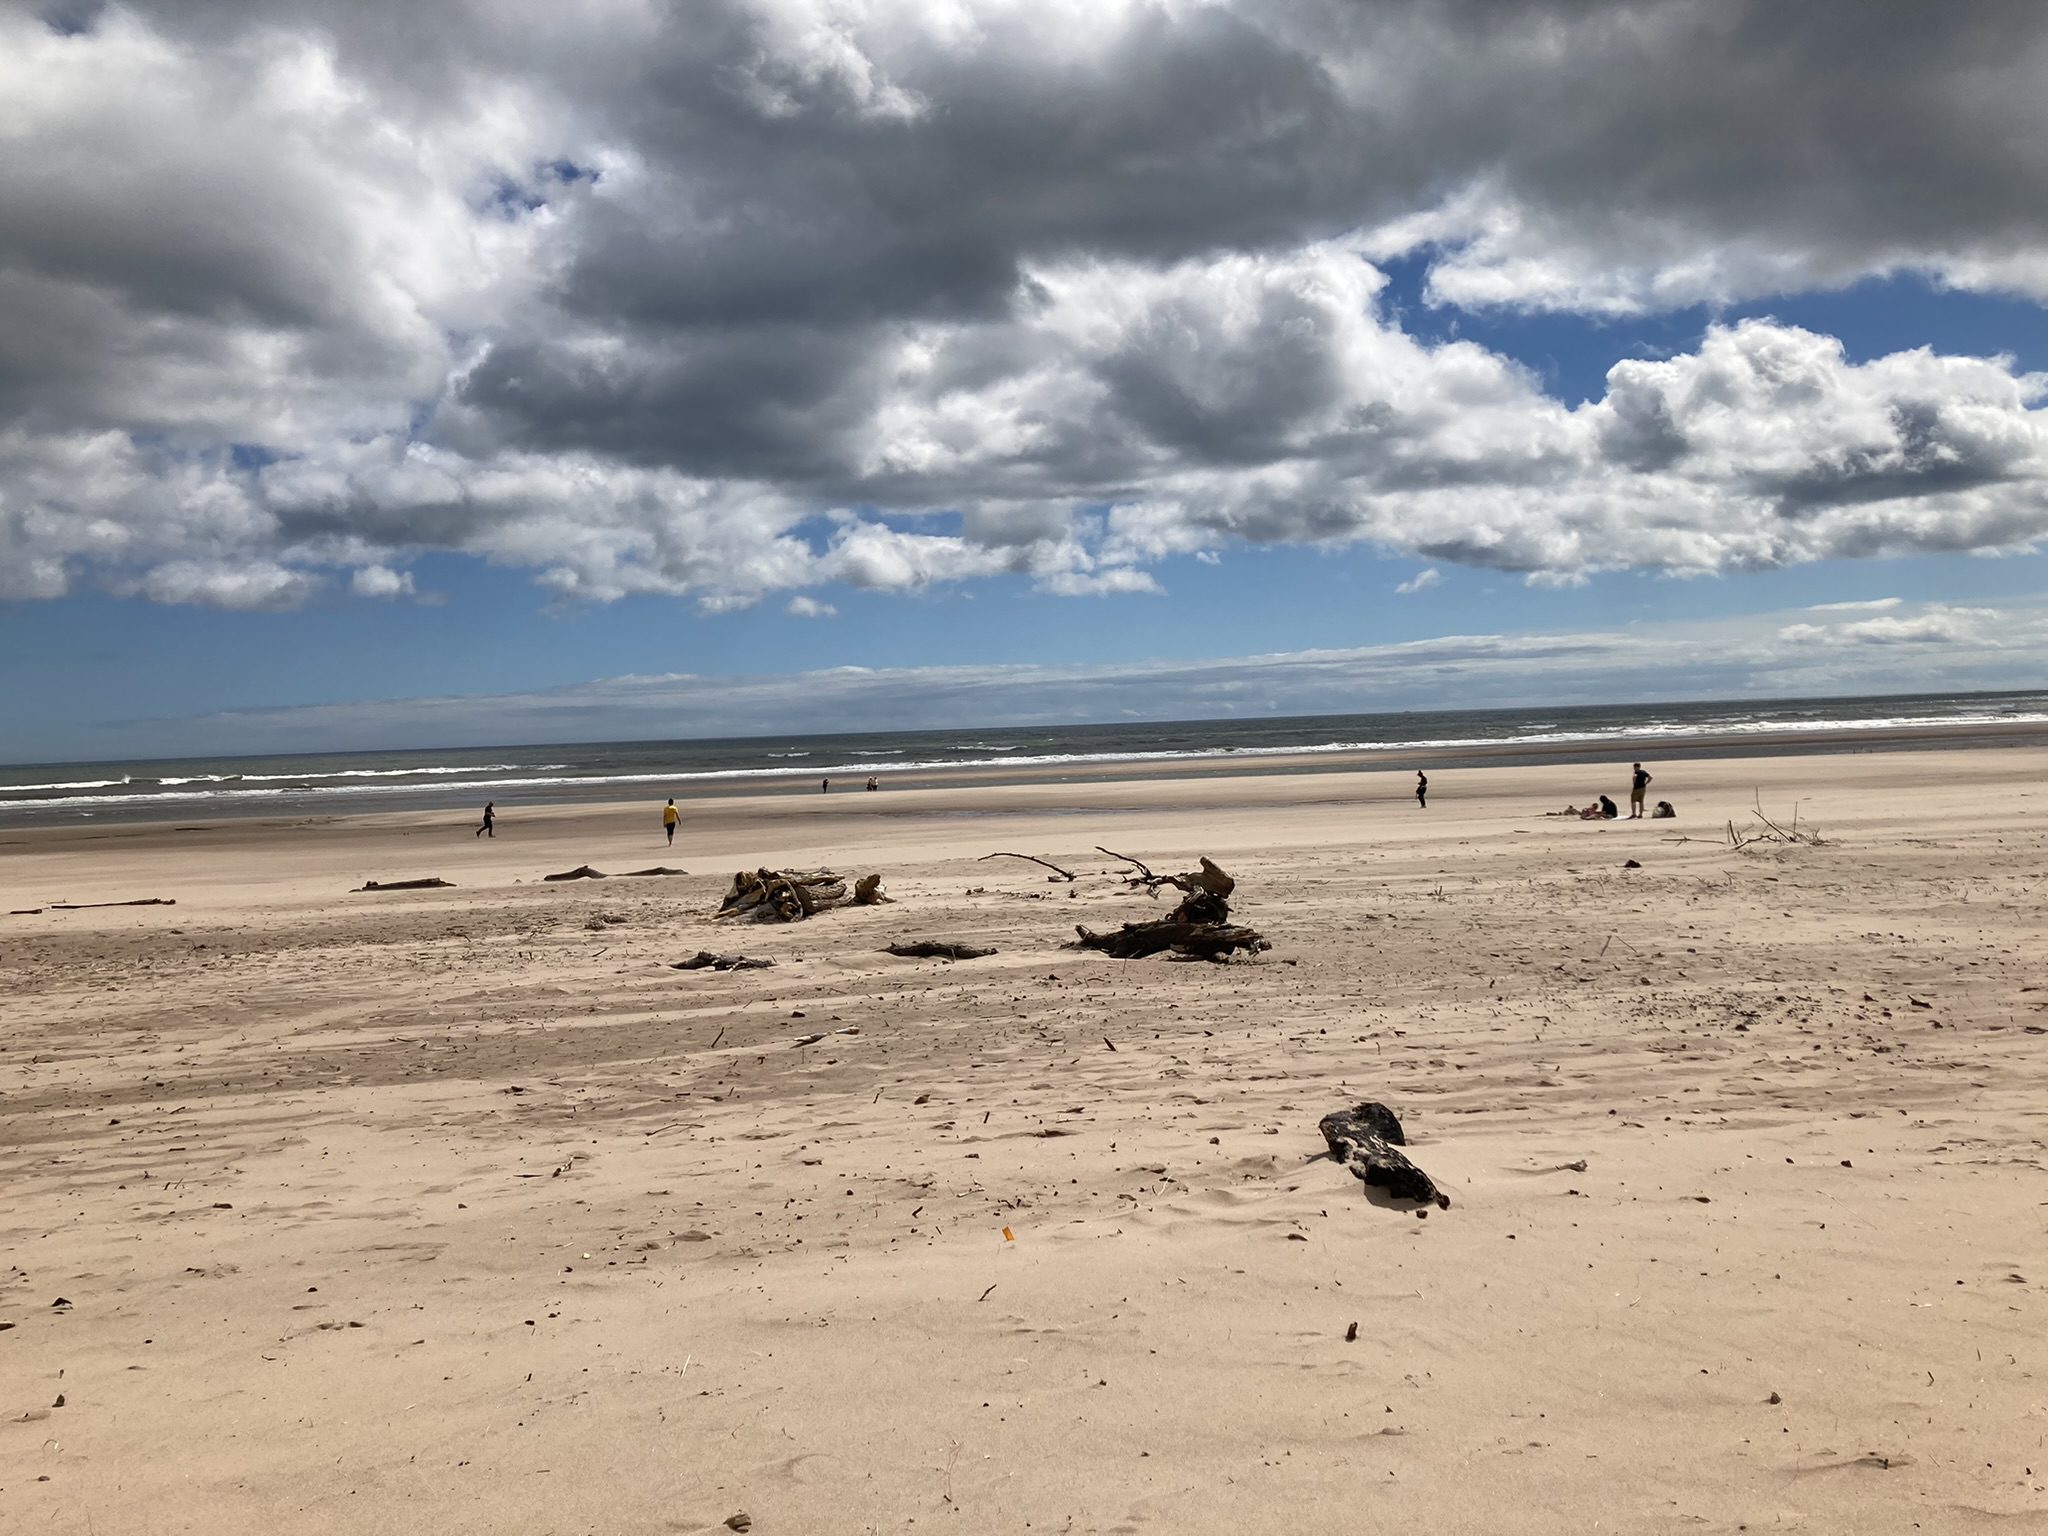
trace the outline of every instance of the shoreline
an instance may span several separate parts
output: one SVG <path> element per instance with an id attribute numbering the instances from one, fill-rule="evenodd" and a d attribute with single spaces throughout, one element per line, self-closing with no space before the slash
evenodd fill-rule
<path id="1" fill-rule="evenodd" d="M 1243 752 L 1222 756 L 1114 758 L 1078 763 L 951 766 L 906 770 L 853 768 L 834 794 L 863 796 L 862 777 L 871 771 L 882 781 L 880 793 L 983 787 L 1390 772 L 1491 767 L 1587 766 L 1632 760 L 1681 762 L 1848 755 L 1895 751 L 2010 750 L 2048 745 L 2048 722 L 2026 722 L 1625 737 L 1538 743 L 1517 742 L 1438 748 L 1399 746 L 1364 750 Z M 831 775 L 736 773 L 649 783 L 643 796 L 625 793 L 630 786 L 600 780 L 585 792 L 568 783 L 541 789 L 442 789 L 412 785 L 389 796 L 360 791 L 242 803 L 173 800 L 172 796 L 146 797 L 103 816 L 89 811 L 37 816 L 28 802 L 0 803 L 0 840 L 22 831 L 144 828 L 174 821 L 201 825 L 446 813 L 494 799 L 525 814 L 553 805 L 617 806 L 675 793 L 679 801 L 822 798 L 813 781 Z"/>

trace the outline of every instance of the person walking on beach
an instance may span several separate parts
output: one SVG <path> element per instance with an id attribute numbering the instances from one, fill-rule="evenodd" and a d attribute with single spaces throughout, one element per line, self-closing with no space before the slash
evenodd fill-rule
<path id="1" fill-rule="evenodd" d="M 1646 792 L 1653 776 L 1645 771 L 1641 763 L 1636 761 L 1633 766 L 1630 794 L 1631 813 L 1629 819 L 1638 819 L 1643 816 Z"/>
<path id="2" fill-rule="evenodd" d="M 672 846 L 679 818 L 679 812 L 672 797 L 667 800 L 663 813 L 663 820 L 668 846 Z"/>
<path id="3" fill-rule="evenodd" d="M 1418 771 L 1415 793 L 1419 808 L 1426 809 L 1428 786 L 1428 781 L 1425 773 Z"/>
<path id="4" fill-rule="evenodd" d="M 494 828 L 495 815 L 494 810 L 494 802 L 487 802 L 482 814 L 481 824 L 476 830 L 475 836 L 481 837 L 488 835 L 494 839 L 495 835 Z"/>
<path id="5" fill-rule="evenodd" d="M 829 793 L 829 778 L 825 778 L 821 780 L 821 793 Z"/>

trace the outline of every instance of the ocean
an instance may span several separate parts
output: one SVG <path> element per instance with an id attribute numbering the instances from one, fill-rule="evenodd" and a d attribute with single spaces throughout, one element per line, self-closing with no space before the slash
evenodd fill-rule
<path id="1" fill-rule="evenodd" d="M 1252 771 L 1279 755 L 1330 756 L 1400 752 L 1404 768 L 1414 752 L 1486 750 L 1490 762 L 1598 760 L 1630 744 L 1670 759 L 1755 738 L 1757 750 L 1857 751 L 1879 746 L 1878 732 L 1972 726 L 1983 732 L 2010 726 L 2020 740 L 2048 721 L 2048 692 L 1730 701 L 911 731 L 708 740 L 684 740 L 0 766 L 0 826 L 218 817 L 230 815 L 332 813 L 504 804 L 759 792 L 778 785 L 813 794 L 820 778 L 854 791 L 872 774 L 892 788 L 938 771 L 972 767 L 990 779 L 1114 773 L 1117 766 L 1190 759 L 1215 771 Z"/>

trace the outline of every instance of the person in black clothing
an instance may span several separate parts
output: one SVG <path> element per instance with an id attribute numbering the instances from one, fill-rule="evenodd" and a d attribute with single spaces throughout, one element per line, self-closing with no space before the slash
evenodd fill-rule
<path id="1" fill-rule="evenodd" d="M 487 835 L 494 839 L 495 835 L 494 828 L 494 802 L 487 802 L 482 814 L 482 821 L 475 834 L 478 838 Z"/>
<path id="2" fill-rule="evenodd" d="M 1598 797 L 1598 805 L 1602 819 L 1616 819 L 1620 814 L 1616 805 L 1607 795 L 1603 794 Z"/>
<path id="3" fill-rule="evenodd" d="M 1653 778 L 1638 762 L 1633 765 L 1630 795 L 1631 810 L 1629 819 L 1638 819 L 1643 816 L 1646 791 Z"/>
<path id="4" fill-rule="evenodd" d="M 1428 781 L 1425 773 L 1418 770 L 1415 794 L 1418 803 L 1418 807 L 1426 809 L 1426 802 L 1428 790 Z"/>

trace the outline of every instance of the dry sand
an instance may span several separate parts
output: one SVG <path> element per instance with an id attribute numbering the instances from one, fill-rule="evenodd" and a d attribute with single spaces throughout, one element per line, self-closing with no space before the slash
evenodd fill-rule
<path id="1" fill-rule="evenodd" d="M 1421 813 L 1400 774 L 1336 774 L 726 799 L 691 807 L 672 852 L 651 804 L 508 815 L 491 842 L 445 815 L 0 834 L 0 907 L 174 896 L 178 905 L 0 917 L 0 1529 L 29 1532 L 718 1532 L 741 1510 L 757 1532 L 2011 1531 L 2048 1525 L 2048 1178 L 2044 1180 L 2048 750 L 1695 761 L 1657 771 L 1682 820 L 1588 825 L 1537 814 L 1623 781 L 1625 767 L 1442 770 Z M 1254 963 L 1120 962 L 1059 947 L 1075 925 L 1147 915 L 1094 843 L 1178 869 L 1207 852 L 1240 878 L 1237 913 L 1276 942 Z M 1318 1117 L 1366 1096 L 1391 1104 L 1454 1207 L 1426 1217 L 1374 1201 L 1320 1150 Z M 896 905 L 737 931 L 707 920 L 733 868 L 824 863 L 883 874 Z M 1730 851 L 1721 824 L 1746 821 L 1753 791 L 1827 840 Z M 876 953 L 907 936 L 993 942 L 996 957 L 949 966 Z M 666 968 L 702 947 L 773 956 L 776 969 L 727 975 Z M 682 864 L 687 877 L 547 886 L 540 874 Z M 430 875 L 455 890 L 348 895 L 361 881 Z M 1085 873 L 1064 885 L 994 849 L 1039 853 Z"/>

